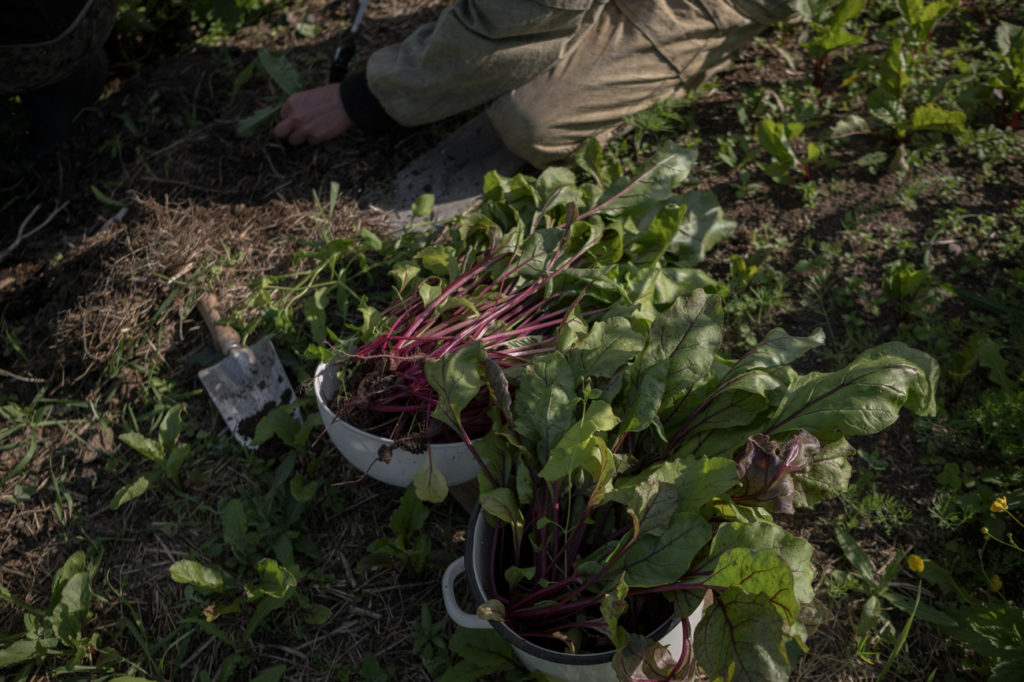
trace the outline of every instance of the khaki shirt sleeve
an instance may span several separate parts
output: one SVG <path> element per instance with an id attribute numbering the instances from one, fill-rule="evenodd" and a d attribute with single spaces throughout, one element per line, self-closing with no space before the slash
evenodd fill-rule
<path id="1" fill-rule="evenodd" d="M 433 122 L 487 102 L 525 83 L 572 49 L 607 0 L 459 0 L 444 10 L 436 22 L 422 26 L 403 42 L 377 51 L 371 55 L 367 67 L 368 85 L 389 115 L 402 125 L 413 126 Z"/>

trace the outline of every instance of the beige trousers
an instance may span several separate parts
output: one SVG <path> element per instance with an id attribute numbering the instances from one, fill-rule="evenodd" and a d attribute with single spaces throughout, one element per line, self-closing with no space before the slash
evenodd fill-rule
<path id="1" fill-rule="evenodd" d="M 573 51 L 559 59 L 543 73 L 490 103 L 487 114 L 509 149 L 539 168 L 566 157 L 592 136 L 605 143 L 627 117 L 673 96 L 678 96 L 699 85 L 706 76 L 727 65 L 729 57 L 775 21 L 787 19 L 790 13 L 783 2 L 768 0 L 770 12 L 757 0 L 662 0 L 663 9 L 671 13 L 671 21 L 658 23 L 657 45 L 651 40 L 651 30 L 644 31 L 612 1 Z"/>

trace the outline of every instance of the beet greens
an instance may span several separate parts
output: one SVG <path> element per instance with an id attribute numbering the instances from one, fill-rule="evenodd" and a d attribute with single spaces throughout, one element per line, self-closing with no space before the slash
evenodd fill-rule
<path id="1" fill-rule="evenodd" d="M 902 406 L 920 414 L 933 414 L 937 366 L 930 357 L 896 342 L 871 349 L 837 372 L 797 375 L 789 363 L 824 341 L 820 332 L 797 338 L 777 329 L 742 357 L 732 361 L 719 355 L 723 323 L 719 296 L 698 289 L 646 315 L 641 304 L 615 307 L 589 316 L 574 307 L 565 318 L 573 331 L 508 380 L 510 391 L 495 386 L 495 372 L 480 371 L 480 362 L 438 363 L 432 378 L 439 393 L 464 383 L 481 382 L 493 397 L 494 429 L 473 445 L 483 463 L 480 504 L 496 528 L 488 578 L 493 597 L 478 611 L 482 617 L 506 622 L 514 631 L 550 648 L 616 650 L 616 668 L 625 681 L 642 661 L 659 661 L 659 679 L 685 679 L 695 660 L 711 677 L 728 679 L 740 668 L 745 679 L 786 679 L 790 667 L 782 644 L 788 637 L 804 642 L 814 605 L 810 545 L 774 524 L 772 517 L 838 494 L 848 484 L 850 447 L 843 436 L 877 432 L 894 422 Z M 712 601 L 692 637 L 692 653 L 668 664 L 655 642 L 639 645 L 646 631 L 672 613 L 685 620 L 709 591 Z M 438 415 L 467 439 L 456 400 Z"/>
<path id="2" fill-rule="evenodd" d="M 459 440 L 462 435 L 431 415 L 438 407 L 438 395 L 427 379 L 425 365 L 478 345 L 484 357 L 505 371 L 515 372 L 535 357 L 554 350 L 574 323 L 566 317 L 571 310 L 584 318 L 648 293 L 655 286 L 668 293 L 684 285 L 658 281 L 660 268 L 650 256 L 686 250 L 682 258 L 692 260 L 691 252 L 700 252 L 732 229 L 702 194 L 693 195 L 703 215 L 690 221 L 691 240 L 681 239 L 680 222 L 687 210 L 671 189 L 683 181 L 693 162 L 693 153 L 669 147 L 634 180 L 619 178 L 602 192 L 593 186 L 578 186 L 572 173 L 563 168 L 548 169 L 539 178 L 487 176 L 488 203 L 450 232 L 446 243 L 421 248 L 415 261 L 394 269 L 399 295 L 384 311 L 364 309 L 365 322 L 358 342 L 341 355 L 338 417 L 347 418 L 356 413 L 374 423 L 374 431 L 413 451 L 424 451 L 429 443 Z M 461 410 L 461 426 L 472 439 L 490 430 L 489 399 L 482 385 Z M 644 268 L 618 264 L 628 250 Z M 700 274 L 679 269 L 678 278 L 706 282 Z M 661 231 L 660 241 L 643 230 Z M 670 232 L 665 216 L 675 220 Z"/>

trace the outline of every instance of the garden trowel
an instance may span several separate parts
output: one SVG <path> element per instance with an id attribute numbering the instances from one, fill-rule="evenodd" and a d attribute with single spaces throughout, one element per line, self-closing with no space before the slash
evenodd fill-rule
<path id="1" fill-rule="evenodd" d="M 216 296 L 204 292 L 197 301 L 197 306 L 213 338 L 215 345 L 225 357 L 215 365 L 199 371 L 198 376 L 235 438 L 247 448 L 256 449 L 252 442 L 256 425 L 263 416 L 276 407 L 295 402 L 295 393 L 269 338 L 264 338 L 249 347 L 243 347 L 237 330 L 220 323 L 221 316 Z"/>

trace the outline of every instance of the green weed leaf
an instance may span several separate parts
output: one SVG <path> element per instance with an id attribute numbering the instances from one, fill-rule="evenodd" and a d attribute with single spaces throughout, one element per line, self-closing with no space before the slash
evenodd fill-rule
<path id="1" fill-rule="evenodd" d="M 6 646 L 0 648 L 0 669 L 17 665 L 46 655 L 46 650 L 42 643 L 37 640 L 31 639 L 19 639 Z"/>
<path id="2" fill-rule="evenodd" d="M 162 465 L 165 459 L 165 455 L 160 443 L 144 436 L 136 432 L 120 433 L 119 440 L 152 461 Z"/>
<path id="3" fill-rule="evenodd" d="M 246 553 L 246 539 L 248 522 L 243 503 L 239 498 L 232 498 L 225 503 L 220 511 L 223 523 L 223 538 L 226 545 L 231 548 L 237 557 L 244 558 Z"/>
<path id="4" fill-rule="evenodd" d="M 444 500 L 448 492 L 448 486 L 444 475 L 434 464 L 433 457 L 428 454 L 423 458 L 423 463 L 412 479 L 417 497 L 426 502 L 439 503 Z"/>
<path id="5" fill-rule="evenodd" d="M 171 565 L 170 572 L 171 578 L 174 582 L 191 585 L 205 591 L 220 593 L 225 591 L 224 581 L 219 571 L 192 560 L 179 560 Z"/>
<path id="6" fill-rule="evenodd" d="M 302 89 L 301 79 L 298 72 L 285 55 L 273 55 L 264 48 L 260 48 L 257 53 L 257 58 L 261 67 L 265 70 L 278 87 L 288 96 Z"/>
<path id="7" fill-rule="evenodd" d="M 115 510 L 119 508 L 128 502 L 139 497 L 149 490 L 160 477 L 160 473 L 156 471 L 152 471 L 144 474 L 138 478 L 131 484 L 121 487 L 114 495 L 109 505 L 110 509 Z"/>
<path id="8" fill-rule="evenodd" d="M 433 211 L 435 203 L 435 195 L 428 193 L 419 196 L 412 204 L 412 215 L 416 217 L 429 217 Z"/>
<path id="9" fill-rule="evenodd" d="M 245 138 L 252 137 L 266 127 L 277 115 L 280 109 L 280 105 L 271 105 L 261 108 L 238 122 L 235 131 L 236 136 L 240 138 Z"/>
<path id="10" fill-rule="evenodd" d="M 312 500 L 319 486 L 319 481 L 305 481 L 301 474 L 297 474 L 289 480 L 289 490 L 292 496 L 297 502 L 304 503 Z"/>

